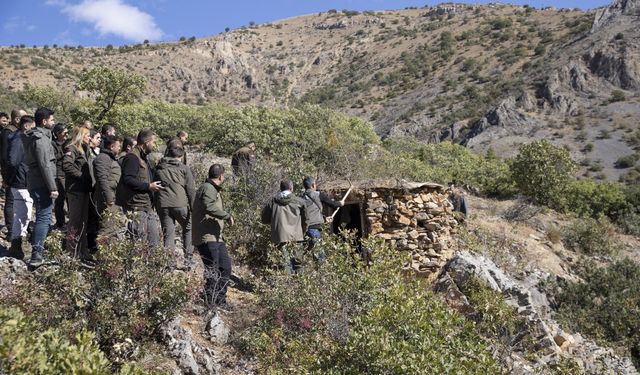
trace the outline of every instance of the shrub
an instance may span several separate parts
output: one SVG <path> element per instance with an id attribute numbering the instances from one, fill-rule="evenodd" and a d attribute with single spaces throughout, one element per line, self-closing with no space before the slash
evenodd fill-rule
<path id="1" fill-rule="evenodd" d="M 395 139 L 385 141 L 385 148 L 398 158 L 413 168 L 405 172 L 414 179 L 436 182 L 444 184 L 455 180 L 458 184 L 466 184 L 478 189 L 489 196 L 498 197 L 505 197 L 512 196 L 515 191 L 515 186 L 511 177 L 511 173 L 507 162 L 490 154 L 486 157 L 475 153 L 462 146 L 448 142 L 424 145 L 419 144 L 413 140 L 405 139 Z"/>
<path id="2" fill-rule="evenodd" d="M 514 307 L 510 306 L 506 303 L 502 294 L 490 288 L 477 276 L 473 276 L 466 281 L 462 287 L 462 291 L 467 298 L 469 302 L 476 310 L 479 315 L 479 321 L 478 328 L 486 336 L 497 338 L 501 336 L 511 336 L 516 334 L 518 327 L 523 324 L 523 320 Z"/>
<path id="3" fill-rule="evenodd" d="M 626 208 L 626 199 L 622 185 L 615 183 L 599 183 L 589 179 L 583 179 L 570 181 L 565 193 L 562 197 L 558 198 L 556 208 L 563 211 L 574 213 L 581 217 L 590 217 L 597 218 L 603 215 L 614 218 Z"/>
<path id="4" fill-rule="evenodd" d="M 52 374 L 75 373 L 109 374 L 108 367 L 109 363 L 96 344 L 92 335 L 84 331 L 77 334 L 74 344 L 68 341 L 56 330 L 50 329 L 41 331 L 35 323 L 26 319 L 22 313 L 15 309 L 0 308 L 0 371 L 4 373 L 19 374 L 28 374 L 43 373 Z"/>
<path id="5" fill-rule="evenodd" d="M 630 168 L 634 166 L 638 160 L 638 154 L 633 154 L 625 156 L 618 158 L 615 163 L 615 167 L 621 169 Z"/>
<path id="6" fill-rule="evenodd" d="M 611 94 L 610 102 L 616 102 L 625 101 L 626 99 L 626 97 L 623 91 L 619 90 L 613 90 L 611 93 Z"/>
<path id="7" fill-rule="evenodd" d="M 174 317 L 190 298 L 192 281 L 183 273 L 170 272 L 172 260 L 166 250 L 152 249 L 148 245 L 135 242 L 106 239 L 101 240 L 97 266 L 93 271 L 84 273 L 79 262 L 62 253 L 60 245 L 61 236 L 51 235 L 48 240 L 48 249 L 59 266 L 47 267 L 16 287 L 2 303 L 19 307 L 23 312 L 43 326 L 57 328 L 71 337 L 85 329 L 94 333 L 98 344 L 109 355 L 113 345 L 131 339 L 139 343 L 154 339 L 159 328 Z"/>
<path id="8" fill-rule="evenodd" d="M 584 281 L 580 282 L 565 281 L 558 284 L 554 291 L 554 306 L 562 323 L 574 330 L 585 334 L 595 339 L 623 349 L 630 355 L 636 366 L 640 366 L 640 268 L 636 262 L 629 259 L 625 259 L 616 262 L 607 267 L 600 267 L 591 262 L 583 262 L 576 270 L 578 274 Z"/>
<path id="9" fill-rule="evenodd" d="M 319 245 L 329 255 L 326 263 L 318 268 L 307 267 L 302 275 L 289 276 L 277 271 L 268 281 L 269 293 L 261 292 L 260 299 L 265 315 L 256 328 L 242 338 L 246 348 L 258 357 L 263 368 L 273 374 L 296 373 L 346 374 L 367 373 L 410 374 L 442 373 L 452 369 L 468 374 L 497 373 L 501 370 L 469 321 L 448 309 L 444 303 L 435 298 L 426 286 L 416 280 L 406 279 L 398 272 L 406 257 L 376 240 L 366 240 L 362 246 L 371 252 L 374 261 L 369 268 L 352 259 L 354 250 L 346 243 L 329 236 Z"/>
<path id="10" fill-rule="evenodd" d="M 587 255 L 610 255 L 617 251 L 617 244 L 612 237 L 614 232 L 614 228 L 607 219 L 603 218 L 598 220 L 589 218 L 578 219 L 564 228 L 564 234 L 563 243 L 569 248 Z"/>
<path id="11" fill-rule="evenodd" d="M 536 203 L 553 206 L 557 206 L 564 193 L 576 167 L 567 150 L 554 146 L 546 140 L 530 142 L 520 147 L 519 152 L 511 165 L 511 169 L 515 182 L 521 193 L 533 199 Z"/>

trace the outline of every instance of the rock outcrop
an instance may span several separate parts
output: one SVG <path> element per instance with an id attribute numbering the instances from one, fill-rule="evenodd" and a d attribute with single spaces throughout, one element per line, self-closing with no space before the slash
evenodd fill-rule
<path id="1" fill-rule="evenodd" d="M 639 17 L 640 19 L 640 1 L 636 0 L 614 0 L 612 4 L 606 7 L 601 8 L 597 12 L 592 25 L 591 32 L 594 33 L 603 29 L 622 16 Z"/>
<path id="2" fill-rule="evenodd" d="M 191 331 L 181 326 L 181 318 L 179 317 L 172 321 L 164 328 L 162 332 L 167 349 L 170 355 L 176 362 L 178 369 L 175 374 L 201 375 L 208 374 L 216 374 L 220 372 L 220 366 L 217 362 L 211 349 L 202 346 L 196 342 Z"/>
<path id="3" fill-rule="evenodd" d="M 507 343 L 512 354 L 508 361 L 512 367 L 512 373 L 521 374 L 534 374 L 539 367 L 559 361 L 563 356 L 574 360 L 586 374 L 622 374 L 635 375 L 639 374 L 630 359 L 618 356 L 612 350 L 601 347 L 592 341 L 584 338 L 579 334 L 565 332 L 551 316 L 551 310 L 546 295 L 537 289 L 537 283 L 550 276 L 539 272 L 530 273 L 524 280 L 516 280 L 505 273 L 490 260 L 484 257 L 467 252 L 460 252 L 447 263 L 437 280 L 434 289 L 443 295 L 448 304 L 467 316 L 474 318 L 475 310 L 462 291 L 471 277 L 477 277 L 488 287 L 495 291 L 502 293 L 507 304 L 511 305 L 524 319 L 525 323 L 516 334 L 501 341 Z M 527 360 L 522 354 L 520 344 L 525 337 L 531 338 L 538 344 L 538 357 L 535 361 Z"/>
<path id="4" fill-rule="evenodd" d="M 493 138 L 498 137 L 522 133 L 522 128 L 531 128 L 535 126 L 535 122 L 530 117 L 517 107 L 515 98 L 509 97 L 501 102 L 497 107 L 491 110 L 482 118 L 473 124 L 470 129 L 463 137 L 460 141 L 461 144 L 471 147 Z"/>

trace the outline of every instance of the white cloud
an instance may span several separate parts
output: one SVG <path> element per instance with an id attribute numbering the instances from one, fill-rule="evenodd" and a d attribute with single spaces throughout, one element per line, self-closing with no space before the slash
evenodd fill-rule
<path id="1" fill-rule="evenodd" d="M 13 33 L 13 32 L 17 30 L 20 25 L 22 21 L 20 17 L 15 16 L 10 18 L 3 24 L 3 29 L 7 32 Z"/>
<path id="2" fill-rule="evenodd" d="M 89 23 L 102 36 L 109 34 L 116 35 L 131 41 L 140 42 L 146 39 L 151 40 L 158 40 L 163 36 L 163 32 L 156 24 L 152 16 L 138 9 L 137 7 L 126 4 L 121 0 L 84 0 L 80 3 L 75 5 L 66 3 L 59 0 L 48 0 L 49 5 L 62 5 L 64 13 L 68 14 L 73 21 Z"/>

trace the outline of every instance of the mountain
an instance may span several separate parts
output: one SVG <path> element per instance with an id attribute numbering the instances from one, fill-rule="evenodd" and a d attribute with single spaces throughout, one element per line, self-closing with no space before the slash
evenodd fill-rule
<path id="1" fill-rule="evenodd" d="M 618 160 L 626 156 L 626 166 L 634 166 L 640 135 L 637 125 L 640 119 L 639 0 L 617 0 L 608 7 L 589 11 L 494 4 L 480 5 L 446 4 L 430 7 L 378 12 L 331 11 L 246 27 L 203 39 L 189 38 L 179 42 L 125 46 L 36 48 L 4 47 L 0 50 L 0 79 L 9 90 L 16 91 L 28 85 L 49 85 L 72 89 L 83 68 L 98 64 L 122 67 L 146 76 L 149 82 L 146 97 L 201 105 L 210 101 L 271 106 L 293 106 L 302 102 L 318 103 L 371 121 L 381 138 L 407 136 L 427 142 L 452 140 L 483 153 L 490 149 L 504 156 L 513 156 L 521 143 L 542 137 L 569 148 L 574 158 L 582 163 L 585 173 L 599 178 L 616 179 L 628 171 Z"/>

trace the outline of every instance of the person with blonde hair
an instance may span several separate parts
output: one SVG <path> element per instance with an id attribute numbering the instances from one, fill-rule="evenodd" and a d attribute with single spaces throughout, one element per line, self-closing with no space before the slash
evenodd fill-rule
<path id="1" fill-rule="evenodd" d="M 91 265 L 94 261 L 92 254 L 88 251 L 87 239 L 89 212 L 92 205 L 91 200 L 91 194 L 94 183 L 91 171 L 91 164 L 89 160 L 90 130 L 78 126 L 73 129 L 70 142 L 63 158 L 63 167 L 65 174 L 65 178 L 69 219 L 67 225 L 67 249 L 87 264 Z"/>

